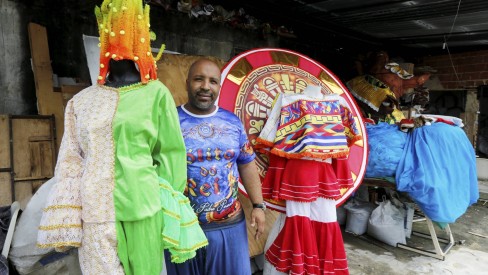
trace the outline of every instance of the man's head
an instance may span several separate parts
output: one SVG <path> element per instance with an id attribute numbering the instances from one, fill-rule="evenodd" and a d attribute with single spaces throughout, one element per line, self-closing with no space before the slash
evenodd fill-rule
<path id="1" fill-rule="evenodd" d="M 186 85 L 189 101 L 184 107 L 193 113 L 201 115 L 209 114 L 216 109 L 215 102 L 218 97 L 220 89 L 220 81 L 221 73 L 218 65 L 214 62 L 208 59 L 200 59 L 192 64 L 189 70 Z"/>

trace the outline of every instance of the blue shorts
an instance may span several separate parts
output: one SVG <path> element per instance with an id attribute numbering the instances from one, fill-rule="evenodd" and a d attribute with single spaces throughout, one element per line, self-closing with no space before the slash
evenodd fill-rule
<path id="1" fill-rule="evenodd" d="M 219 228 L 208 229 L 204 229 L 205 234 L 209 242 L 208 246 L 197 250 L 196 257 L 181 264 L 175 264 L 170 262 L 170 253 L 165 249 L 165 258 L 167 274 L 170 275 L 225 275 L 229 274 L 236 275 L 250 275 L 251 273 L 247 234 L 246 221 L 243 219 L 237 223 Z"/>

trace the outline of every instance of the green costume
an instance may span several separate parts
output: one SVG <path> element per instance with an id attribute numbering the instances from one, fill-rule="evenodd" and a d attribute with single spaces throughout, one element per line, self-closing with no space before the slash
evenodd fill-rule
<path id="1" fill-rule="evenodd" d="M 56 169 L 57 184 L 53 188 L 41 223 L 38 241 L 42 247 L 56 247 L 59 251 L 70 246 L 80 247 L 80 262 L 83 272 L 91 274 L 111 269 L 102 259 L 98 263 L 95 255 L 113 255 L 114 248 L 126 274 L 159 274 L 162 262 L 163 248 L 169 248 L 174 262 L 183 262 L 195 255 L 195 250 L 208 244 L 187 198 L 182 193 L 186 183 L 186 153 L 174 102 L 170 92 L 160 81 L 155 80 L 145 84 L 137 84 L 117 89 L 99 85 L 89 87 L 78 94 L 68 103 L 65 120 L 65 131 Z M 116 244 L 108 248 L 90 244 L 100 242 L 96 237 L 98 224 L 103 231 L 108 226 L 116 227 Z M 84 236 L 86 226 L 90 226 L 90 236 Z"/>

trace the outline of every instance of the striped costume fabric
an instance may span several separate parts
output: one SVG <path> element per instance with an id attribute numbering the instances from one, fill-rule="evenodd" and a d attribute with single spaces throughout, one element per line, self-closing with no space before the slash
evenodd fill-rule
<path id="1" fill-rule="evenodd" d="M 347 160 L 349 153 L 349 147 L 362 138 L 349 106 L 343 98 L 337 95 L 323 95 L 318 87 L 309 86 L 302 94 L 280 94 L 275 101 L 266 123 L 258 138 L 256 149 L 269 152 L 269 166 L 263 184 L 263 198 L 270 200 L 286 201 L 286 218 L 282 221 L 278 220 L 280 228 L 274 238 L 269 238 L 265 255 L 268 266 L 269 274 L 349 274 L 347 260 L 340 228 L 337 222 L 336 211 L 336 200 L 342 197 L 341 189 L 351 187 L 353 182 Z"/>

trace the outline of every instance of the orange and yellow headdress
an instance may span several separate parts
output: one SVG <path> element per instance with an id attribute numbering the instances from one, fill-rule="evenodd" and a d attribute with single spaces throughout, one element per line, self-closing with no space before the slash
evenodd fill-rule
<path id="1" fill-rule="evenodd" d="M 149 5 L 143 5 L 142 0 L 104 0 L 100 7 L 95 7 L 95 13 L 97 20 L 100 37 L 100 72 L 98 79 L 98 84 L 104 84 L 109 70 L 109 63 L 110 59 L 119 60 L 125 59 L 132 60 L 137 64 L 140 72 L 142 82 L 145 83 L 152 79 L 157 79 L 156 66 L 156 62 L 161 56 L 164 46 L 163 44 L 156 59 L 154 59 L 151 51 L 150 40 L 155 40 L 155 35 L 150 39 Z"/>

